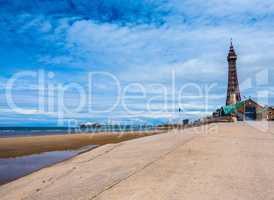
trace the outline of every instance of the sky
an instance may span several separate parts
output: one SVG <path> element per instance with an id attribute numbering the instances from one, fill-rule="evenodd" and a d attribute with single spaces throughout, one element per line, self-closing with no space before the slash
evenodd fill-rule
<path id="1" fill-rule="evenodd" d="M 226 96 L 227 78 L 227 63 L 226 58 L 229 48 L 231 37 L 238 57 L 237 66 L 242 98 L 252 97 L 264 105 L 274 105 L 273 77 L 274 73 L 274 0 L 264 2 L 257 0 L 232 0 L 228 1 L 214 0 L 91 0 L 0 0 L 0 126 L 58 126 L 71 125 L 89 121 L 103 123 L 156 124 L 179 120 L 186 118 L 195 119 L 208 115 L 217 108 L 224 105 Z M 180 107 L 182 112 L 177 112 Z"/>

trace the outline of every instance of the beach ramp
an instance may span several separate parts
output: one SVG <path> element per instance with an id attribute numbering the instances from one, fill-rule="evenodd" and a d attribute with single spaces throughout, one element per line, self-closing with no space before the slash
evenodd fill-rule
<path id="1" fill-rule="evenodd" d="M 167 200 L 198 199 L 209 200 L 216 199 L 229 200 L 233 199 L 248 200 L 269 200 L 274 199 L 274 125 L 270 123 L 262 129 L 251 124 L 239 123 L 220 123 L 182 130 L 174 130 L 167 133 L 133 140 L 116 144 L 106 145 L 53 166 L 41 170 L 0 187 L 1 200 L 86 200 Z"/>

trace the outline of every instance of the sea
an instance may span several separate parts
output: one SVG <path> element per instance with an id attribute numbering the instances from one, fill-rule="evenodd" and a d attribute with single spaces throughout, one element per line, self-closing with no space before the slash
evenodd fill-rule
<path id="1" fill-rule="evenodd" d="M 144 125 L 102 125 L 104 126 L 96 127 L 81 128 L 79 127 L 0 127 L 0 137 L 10 137 L 31 136 L 36 136 L 51 135 L 70 134 L 89 133 L 110 132 L 141 131 L 147 131 L 152 130 L 156 127 L 152 126 Z"/>

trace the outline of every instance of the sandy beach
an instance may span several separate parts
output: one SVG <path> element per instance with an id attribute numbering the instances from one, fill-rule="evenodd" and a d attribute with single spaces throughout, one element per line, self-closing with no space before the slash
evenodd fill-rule
<path id="1" fill-rule="evenodd" d="M 0 158 L 6 158 L 22 156 L 52 151 L 57 151 L 78 149 L 85 146 L 90 145 L 99 145 L 97 146 L 113 143 L 117 143 L 128 140 L 141 137 L 162 133 L 164 131 L 151 131 L 139 132 L 135 132 L 105 133 L 100 133 L 92 134 L 90 133 L 63 135 L 35 136 L 29 137 L 0 138 Z"/>
<path id="2" fill-rule="evenodd" d="M 119 200 L 156 200 L 161 199 L 165 200 L 198 199 L 225 199 L 256 200 L 260 199 L 269 200 L 274 199 L 274 140 L 273 123 L 271 123 L 267 130 L 262 130 L 248 124 L 216 124 L 183 130 L 174 130 L 168 133 L 146 137 L 115 144 L 105 145 L 94 150 L 80 155 L 72 159 L 42 170 L 0 187 L 1 200 L 19 199 L 30 200 L 46 200 L 50 199 L 61 200 L 90 200 L 94 199 Z"/>

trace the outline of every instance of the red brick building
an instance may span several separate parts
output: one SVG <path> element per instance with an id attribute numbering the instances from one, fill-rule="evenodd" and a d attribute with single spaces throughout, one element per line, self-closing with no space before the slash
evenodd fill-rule
<path id="1" fill-rule="evenodd" d="M 244 101 L 243 102 L 239 108 L 237 108 L 237 118 L 240 120 L 259 120 L 263 119 L 263 117 L 262 115 L 264 111 L 262 110 L 265 108 L 253 100 L 252 99 L 248 99 Z"/>

